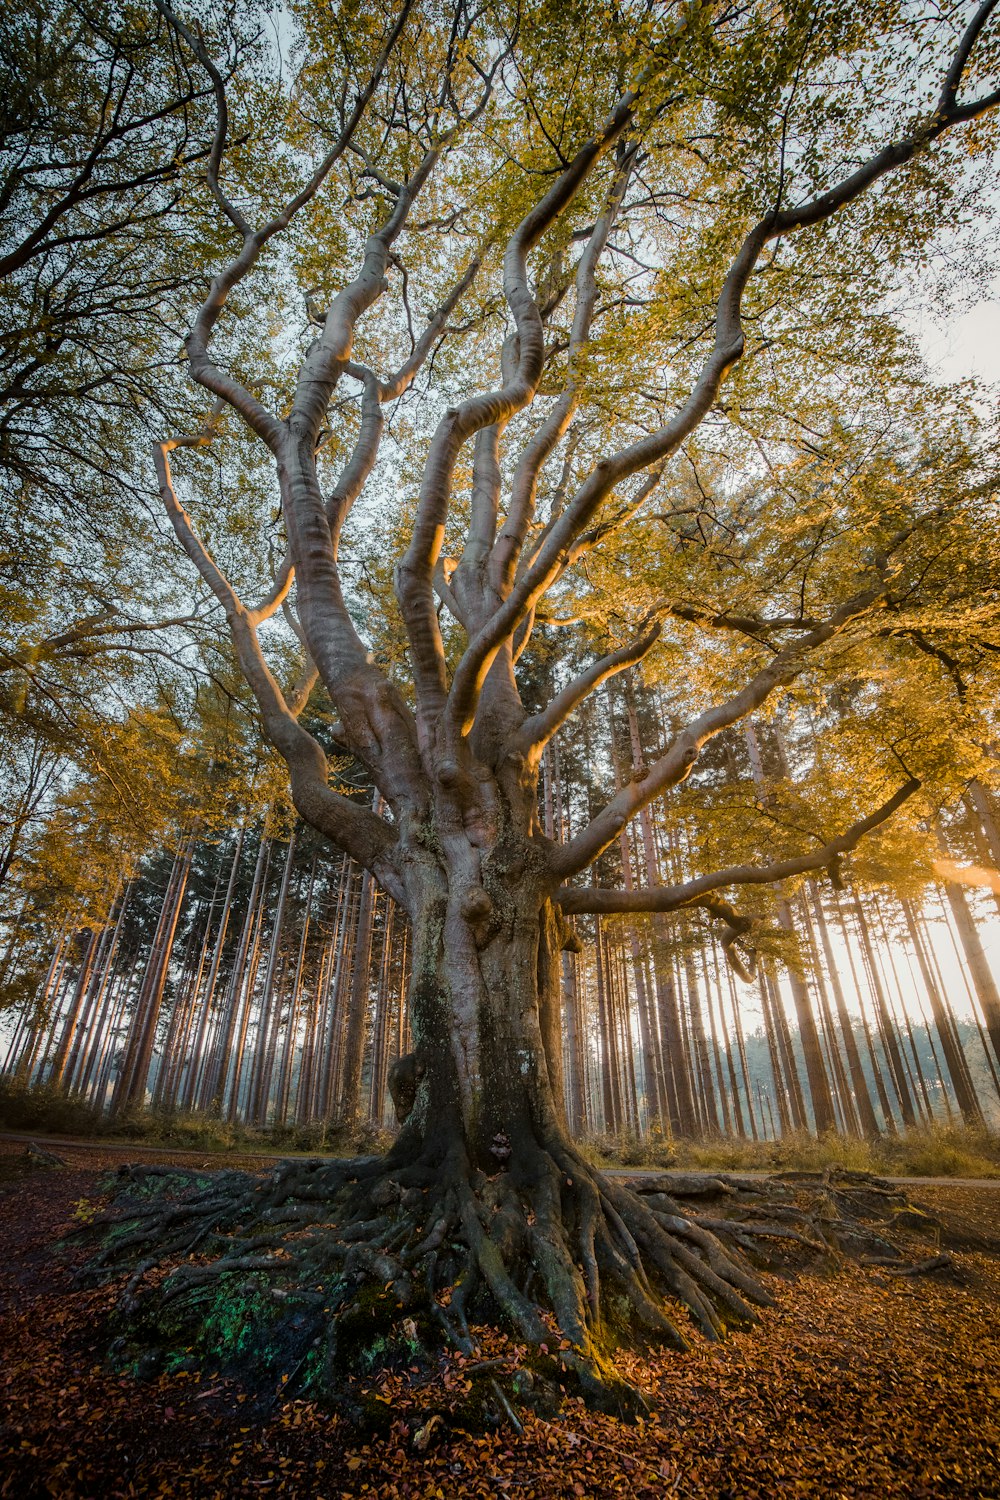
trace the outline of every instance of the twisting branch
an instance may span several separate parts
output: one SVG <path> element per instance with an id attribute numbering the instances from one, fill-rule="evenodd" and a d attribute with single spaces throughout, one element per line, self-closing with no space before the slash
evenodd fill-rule
<path id="1" fill-rule="evenodd" d="M 410 355 L 395 373 L 382 380 L 368 366 L 351 361 L 346 364 L 345 373 L 363 386 L 360 430 L 353 450 L 326 502 L 326 512 L 335 556 L 342 527 L 376 462 L 383 429 L 381 406 L 397 399 L 409 388 L 447 324 L 447 320 L 475 278 L 481 263 L 475 256 L 450 293 L 429 319 L 427 327 L 415 343 Z M 271 589 L 250 612 L 256 624 L 262 623 L 283 606 L 296 577 L 290 553 L 286 553 L 275 575 Z"/>
<path id="2" fill-rule="evenodd" d="M 309 653 L 304 633 L 292 607 L 288 601 L 284 600 L 281 605 L 282 614 L 287 624 L 299 641 L 302 648 L 303 656 L 301 667 L 295 680 L 284 695 L 290 713 L 298 720 L 305 708 L 319 676 L 318 670 Z"/>
<path id="3" fill-rule="evenodd" d="M 692 904 L 699 906 L 715 919 L 723 924 L 720 942 L 728 964 L 744 983 L 750 983 L 757 973 L 757 954 L 755 949 L 750 948 L 745 959 L 736 945 L 745 942 L 753 925 L 753 919 L 744 914 L 740 914 L 726 901 L 717 897 L 707 896 Z"/>
<path id="4" fill-rule="evenodd" d="M 667 750 L 649 768 L 644 778 L 627 783 L 582 831 L 552 854 L 552 868 L 558 879 L 565 879 L 588 866 L 617 836 L 623 826 L 659 793 L 682 782 L 689 775 L 705 742 L 754 711 L 779 687 L 788 685 L 805 668 L 807 656 L 841 632 L 847 624 L 867 611 L 884 595 L 885 583 L 881 582 L 856 594 L 833 612 L 826 622 L 781 651 L 738 692 L 695 718 L 676 735 Z"/>
<path id="5" fill-rule="evenodd" d="M 997 0 L 984 0 L 967 27 L 944 81 L 938 103 L 938 117 L 947 119 L 955 110 L 958 90 L 974 46 L 996 7 Z"/>
<path id="6" fill-rule="evenodd" d="M 272 586 L 256 606 L 251 609 L 250 613 L 255 625 L 265 623 L 286 601 L 294 582 L 294 570 L 290 557 L 286 554 L 274 575 Z"/>
<path id="7" fill-rule="evenodd" d="M 326 509 L 334 552 L 344 523 L 375 464 L 383 429 L 382 406 L 396 400 L 410 387 L 447 325 L 448 319 L 473 282 L 480 266 L 480 257 L 473 257 L 465 271 L 441 305 L 435 311 L 407 359 L 393 375 L 381 380 L 368 366 L 351 361 L 345 363 L 344 372 L 361 383 L 363 388 L 360 431 L 352 454 L 328 499 Z"/>
<path id="8" fill-rule="evenodd" d="M 318 741 L 299 724 L 261 652 L 254 621 L 207 550 L 177 496 L 170 471 L 169 454 L 173 449 L 198 445 L 209 440 L 203 435 L 160 443 L 154 451 L 160 494 L 179 540 L 204 581 L 223 606 L 242 671 L 256 698 L 268 737 L 288 765 L 294 803 L 305 818 L 348 851 L 354 858 L 376 873 L 398 900 L 402 893 L 390 860 L 394 837 L 385 821 L 329 787 L 326 755 Z"/>
<path id="9" fill-rule="evenodd" d="M 642 637 L 599 659 L 565 686 L 550 702 L 545 709 L 526 720 L 516 736 L 515 747 L 526 757 L 537 759 L 546 744 L 571 714 L 596 688 L 616 674 L 641 661 L 653 647 L 661 634 L 662 626 L 658 620 Z"/>
<path id="10" fill-rule="evenodd" d="M 454 717 L 463 724 L 479 682 L 502 643 L 513 636 L 540 599 L 564 571 L 576 542 L 596 518 L 613 489 L 629 477 L 671 457 L 709 412 L 727 373 L 743 354 L 742 301 L 748 281 L 766 244 L 784 235 L 824 221 L 867 191 L 878 179 L 908 162 L 949 128 L 982 115 L 1000 103 L 1000 89 L 964 106 L 953 102 L 975 40 L 993 11 L 997 0 L 987 0 L 967 30 L 949 71 L 937 113 L 908 135 L 880 150 L 839 184 L 799 207 L 767 214 L 747 233 L 726 277 L 716 306 L 714 343 L 686 402 L 666 425 L 597 464 L 550 530 L 505 601 L 471 642 L 455 674 L 452 695 Z"/>
<path id="11" fill-rule="evenodd" d="M 555 896 L 564 914 L 594 913 L 598 914 L 672 912 L 695 905 L 706 906 L 704 899 L 710 892 L 730 887 L 773 884 L 792 877 L 828 867 L 847 853 L 852 852 L 866 835 L 885 822 L 920 789 L 921 781 L 911 778 L 884 803 L 872 813 L 852 825 L 842 834 L 809 853 L 761 865 L 734 866 L 669 886 L 634 889 L 630 891 L 599 888 L 561 887 Z M 714 915 L 729 917 L 718 902 L 718 910 L 707 907 Z M 740 929 L 735 936 L 744 936 L 743 918 L 733 924 Z"/>
<path id="12" fill-rule="evenodd" d="M 562 559 L 553 583 L 558 582 L 570 568 L 576 565 L 609 536 L 622 529 L 636 516 L 660 484 L 666 468 L 664 464 L 656 467 L 647 475 L 630 498 L 612 515 L 604 517 L 600 522 L 577 539 Z M 546 619 L 536 613 L 541 606 L 540 599 L 519 624 L 515 633 L 516 655 L 524 650 L 530 637 L 536 617 L 549 624 L 560 625 L 575 623 L 572 619 Z M 522 557 L 521 570 L 529 566 L 558 520 L 560 510 L 556 508 L 540 535 L 532 552 Z"/>
<path id="13" fill-rule="evenodd" d="M 595 136 L 585 144 L 549 190 L 520 222 L 507 245 L 504 260 L 504 292 L 517 332 L 517 359 L 512 373 L 500 389 L 470 399 L 447 411 L 439 424 L 428 455 L 410 544 L 397 572 L 397 593 L 406 622 L 418 702 L 418 717 L 426 744 L 433 744 L 434 724 L 447 702 L 448 735 L 463 735 L 468 728 L 478 689 L 489 663 L 483 660 L 470 672 L 456 678 L 449 697 L 443 646 L 434 603 L 433 574 L 440 551 L 456 460 L 465 440 L 483 428 L 502 425 L 533 399 L 544 364 L 544 335 L 542 317 L 528 282 L 527 257 L 542 235 L 570 203 L 602 154 L 613 145 L 630 123 L 637 95 L 631 91 L 624 97 Z"/>
<path id="14" fill-rule="evenodd" d="M 490 559 L 491 580 L 500 599 L 510 592 L 517 564 L 534 514 L 538 474 L 566 431 L 579 404 L 580 380 L 576 367 L 589 336 L 597 299 L 597 269 L 623 201 L 637 153 L 638 145 L 619 140 L 619 158 L 605 209 L 595 224 L 580 260 L 576 275 L 576 299 L 568 353 L 568 375 L 565 389 L 520 460 L 513 482 L 511 500 L 505 522 Z"/>
<path id="15" fill-rule="evenodd" d="M 93 654 L 99 651 L 116 649 L 119 638 L 161 631 L 180 625 L 196 623 L 200 617 L 194 612 L 153 621 L 135 620 L 121 614 L 114 608 L 79 620 L 66 629 L 42 638 L 32 649 L 33 658 L 61 653 L 69 657 Z M 9 660 L 14 664 L 18 658 L 12 655 Z"/>
<path id="16" fill-rule="evenodd" d="M 279 214 L 256 230 L 221 188 L 219 173 L 228 141 L 228 107 L 224 80 L 202 40 L 178 17 L 165 0 L 154 0 L 156 7 L 190 49 L 211 80 L 216 98 L 217 124 L 207 170 L 209 188 L 224 215 L 244 238 L 240 253 L 214 278 L 185 344 L 190 371 L 197 382 L 233 407 L 272 451 L 277 454 L 283 426 L 242 383 L 220 369 L 209 356 L 209 342 L 231 292 L 253 268 L 266 244 L 278 233 L 287 228 L 294 216 L 314 197 L 353 137 L 407 20 L 413 0 L 406 0 L 340 135 L 301 190 L 290 199 Z"/>
<path id="17" fill-rule="evenodd" d="M 216 147 L 210 159 L 216 201 L 244 237 L 240 253 L 214 278 L 187 340 L 188 365 L 195 380 L 234 408 L 275 454 L 290 552 L 274 587 L 258 607 L 255 620 L 264 620 L 280 605 L 297 571 L 298 607 L 310 654 L 350 732 L 351 744 L 383 786 L 390 803 L 398 806 L 402 780 L 420 773 L 415 761 L 415 738 L 405 704 L 373 661 L 357 635 L 342 593 L 325 502 L 315 473 L 316 436 L 334 387 L 348 359 L 356 319 L 381 294 L 390 246 L 400 231 L 414 197 L 440 154 L 438 149 L 427 152 L 383 227 L 368 239 L 361 271 L 336 297 L 302 365 L 290 415 L 279 421 L 243 386 L 215 366 L 209 355 L 210 339 L 230 293 L 256 263 L 264 246 L 313 198 L 352 139 L 406 23 L 413 0 L 404 0 L 366 83 L 358 95 L 339 136 L 303 188 L 267 223 L 253 231 L 240 213 L 227 213 L 218 177 L 228 130 L 224 85 L 200 38 L 185 27 L 161 0 L 162 11 L 214 80 L 217 99 Z M 393 774 L 382 749 L 391 738 L 397 748 L 413 743 L 413 757 Z M 270 720 L 283 736 L 282 755 L 290 744 L 279 714 Z M 169 449 L 158 454 L 160 468 Z"/>

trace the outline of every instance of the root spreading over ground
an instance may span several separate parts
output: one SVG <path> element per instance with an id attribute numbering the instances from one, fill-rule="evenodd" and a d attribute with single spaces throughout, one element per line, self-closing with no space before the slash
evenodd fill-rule
<path id="1" fill-rule="evenodd" d="M 906 1275 L 948 1268 L 949 1257 L 932 1253 L 936 1222 L 884 1179 L 835 1169 L 758 1178 L 726 1174 L 643 1174 L 625 1178 L 598 1172 L 570 1145 L 560 1142 L 489 1176 L 475 1170 L 461 1150 L 401 1157 L 287 1161 L 265 1175 L 144 1166 L 120 1168 L 115 1202 L 81 1231 L 99 1243 L 80 1275 L 93 1281 L 124 1273 L 111 1350 L 120 1365 L 144 1374 L 210 1365 L 239 1374 L 260 1393 L 330 1399 L 350 1411 L 355 1381 L 378 1365 L 404 1368 L 443 1341 L 474 1363 L 481 1356 L 476 1329 L 501 1325 L 529 1349 L 540 1384 L 553 1391 L 574 1387 L 596 1406 L 626 1415 L 642 1409 L 642 1393 L 616 1376 L 608 1356 L 614 1348 L 665 1345 L 683 1349 L 691 1328 L 714 1341 L 730 1326 L 751 1323 L 772 1300 L 757 1271 L 794 1267 L 806 1260 L 851 1258 Z M 488 1407 L 516 1426 L 521 1390 L 503 1388 L 489 1359 L 480 1359 Z"/>

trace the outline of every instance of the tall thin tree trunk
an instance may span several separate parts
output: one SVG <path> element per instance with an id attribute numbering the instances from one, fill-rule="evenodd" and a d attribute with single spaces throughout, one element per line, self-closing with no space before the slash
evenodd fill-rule
<path id="1" fill-rule="evenodd" d="M 48 1082 L 56 1088 L 63 1085 L 71 1047 L 81 1022 L 85 998 L 88 993 L 93 966 L 106 930 L 91 930 L 81 960 L 70 1006 L 63 1021 L 60 1040 L 51 1065 Z"/>
<path id="2" fill-rule="evenodd" d="M 223 1107 L 235 1036 L 240 1017 L 240 1001 L 243 989 L 244 971 L 252 935 L 255 928 L 258 900 L 270 857 L 270 840 L 262 830 L 252 882 L 229 983 L 220 1027 L 210 1064 L 206 1072 L 205 1093 L 210 1111 L 220 1112 Z M 213 989 L 226 933 L 220 929 L 209 987 Z M 236 879 L 242 836 L 242 830 L 230 877 L 229 903 L 232 898 L 232 887 Z"/>
<path id="3" fill-rule="evenodd" d="M 845 1133 L 861 1135 L 862 1131 L 839 1045 L 826 979 L 817 942 L 815 926 L 810 913 L 809 904 L 803 891 L 799 899 L 799 910 L 809 949 L 811 968 L 819 1001 L 819 1009 L 835 1102 L 839 1107 Z"/>
<path id="4" fill-rule="evenodd" d="M 788 976 L 797 1018 L 800 1042 L 802 1047 L 816 1132 L 821 1135 L 835 1130 L 836 1122 L 830 1085 L 824 1061 L 811 1000 L 806 984 L 799 973 L 790 968 Z M 783 899 L 777 903 L 778 922 L 787 933 L 795 934 L 795 927 L 788 904 Z"/>
<path id="5" fill-rule="evenodd" d="M 601 917 L 595 918 L 595 955 L 598 1013 L 601 1037 L 602 1069 L 602 1089 L 605 1129 L 617 1134 L 622 1128 L 620 1090 L 620 1074 L 617 1055 L 617 1042 L 613 1021 L 613 1013 L 608 990 L 608 970 L 605 959 L 606 948 Z"/>
<path id="6" fill-rule="evenodd" d="M 354 942 L 354 957 L 347 1009 L 338 1114 L 341 1123 L 354 1125 L 359 1117 L 362 1069 L 364 1057 L 366 1026 L 370 996 L 370 961 L 375 895 L 374 881 L 366 871 L 362 876 L 361 896 Z"/>
<path id="7" fill-rule="evenodd" d="M 726 966 L 734 1033 L 736 1038 L 744 1096 L 751 1136 L 754 1141 L 758 1140 L 758 1128 L 753 1099 L 753 1090 L 746 1050 L 745 1038 L 740 1011 L 740 1004 L 732 971 Z"/>
<path id="8" fill-rule="evenodd" d="M 257 1046 L 250 1078 L 248 1107 L 251 1120 L 264 1123 L 266 1117 L 270 1079 L 266 1062 L 270 1054 L 273 1000 L 284 918 L 295 853 L 297 829 L 293 828 L 289 840 L 279 888 L 278 901 L 275 909 L 258 1019 Z"/>
<path id="9" fill-rule="evenodd" d="M 1000 1064 L 1000 995 L 975 922 L 972 915 L 965 890 L 955 882 L 945 881 L 944 889 L 968 967 L 996 1060 Z"/>
<path id="10" fill-rule="evenodd" d="M 972 1083 L 967 1061 L 951 1016 L 932 970 L 912 905 L 907 899 L 902 899 L 901 905 L 910 941 L 916 955 L 950 1077 L 953 1091 L 964 1120 L 972 1124 L 982 1124 L 982 1114 Z"/>
<path id="11" fill-rule="evenodd" d="M 758 981 L 761 999 L 765 1034 L 782 1136 L 792 1129 L 792 1120 L 772 1008 L 771 994 L 765 967 L 762 962 L 758 966 Z"/>
<path id="12" fill-rule="evenodd" d="M 211 1054 L 208 1047 L 208 1039 L 219 972 L 231 914 L 234 893 L 242 853 L 245 831 L 242 824 L 238 831 L 217 931 L 211 964 L 205 988 L 191 1062 L 182 1097 L 182 1108 L 191 1109 L 197 1100 L 203 1108 L 210 1103 L 210 1090 L 206 1088 L 207 1075 L 211 1065 Z"/>
<path id="13" fill-rule="evenodd" d="M 894 1025 L 879 974 L 871 941 L 867 919 L 859 899 L 856 895 L 852 901 L 852 909 L 860 939 L 872 992 L 879 1032 L 887 1058 L 904 1125 L 911 1128 L 916 1124 L 916 1117 Z"/>
<path id="14" fill-rule="evenodd" d="M 176 856 L 153 945 L 137 1004 L 126 1052 L 112 1104 L 114 1113 L 143 1101 L 155 1040 L 156 1028 L 172 950 L 193 853 L 194 837 L 190 833 L 184 840 Z"/>
<path id="15" fill-rule="evenodd" d="M 995 817 L 992 798 L 979 779 L 973 779 L 968 785 L 966 797 L 973 810 L 981 837 L 988 853 L 993 870 L 1000 875 L 1000 828 Z M 1000 912 L 1000 888 L 993 886 L 992 893 L 994 902 Z"/>

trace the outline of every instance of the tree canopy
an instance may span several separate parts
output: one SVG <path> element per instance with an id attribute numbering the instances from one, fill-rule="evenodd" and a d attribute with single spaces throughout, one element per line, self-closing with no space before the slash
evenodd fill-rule
<path id="1" fill-rule="evenodd" d="M 553 1315 L 578 1378 L 601 1389 L 601 1285 L 624 1291 L 643 1326 L 673 1336 L 659 1297 L 671 1292 L 711 1334 L 762 1294 L 743 1268 L 594 1174 L 566 1133 L 557 967 L 576 914 L 703 912 L 741 975 L 752 968 L 759 890 L 824 870 L 839 886 L 845 860 L 867 847 L 873 876 L 937 809 L 987 772 L 995 746 L 999 584 L 994 427 L 978 392 L 930 381 L 904 315 L 915 298 L 947 300 L 990 268 L 1000 45 L 993 0 L 931 8 L 899 0 L 664 5 L 644 0 L 404 0 L 232 10 L 156 2 L 153 12 L 30 12 L 5 24 L 5 46 L 47 84 L 14 97 L 10 197 L 9 495 L 28 571 L 12 584 L 16 635 L 2 648 L 16 690 L 65 714 L 84 658 L 90 703 L 142 740 L 146 714 L 172 715 L 189 755 L 200 739 L 182 717 L 226 698 L 251 706 L 305 823 L 364 867 L 412 924 L 413 1106 L 388 1161 L 330 1171 L 322 1184 L 368 1252 L 363 1269 L 411 1294 L 412 1267 L 452 1242 L 451 1278 L 470 1298 L 478 1285 L 527 1341 L 543 1345 Z M 601 748 L 615 786 L 557 822 L 543 808 L 545 760 L 591 709 L 640 683 L 657 700 L 656 729 Z M 666 811 L 696 830 L 673 883 L 616 880 L 622 836 L 668 793 Z M 128 705 L 114 709 L 102 662 L 135 675 Z M 153 626 L 165 676 L 135 669 Z M 154 487 L 177 544 L 168 555 L 149 507 Z M 343 1112 L 357 1112 L 358 1070 L 343 1080 Z M 345 762 L 358 767 L 371 802 L 339 777 Z M 754 721 L 777 721 L 764 759 Z M 388 1228 L 363 1214 L 398 1203 Z"/>

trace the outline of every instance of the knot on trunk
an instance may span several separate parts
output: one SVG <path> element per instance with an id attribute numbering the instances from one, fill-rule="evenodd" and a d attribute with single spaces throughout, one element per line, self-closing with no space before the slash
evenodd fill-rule
<path id="1" fill-rule="evenodd" d="M 461 905 L 461 911 L 464 918 L 471 923 L 476 924 L 488 919 L 493 913 L 493 902 L 487 891 L 480 884 L 470 888 L 463 899 Z"/>
<path id="2" fill-rule="evenodd" d="M 462 899 L 460 905 L 461 914 L 471 928 L 478 947 L 483 947 L 494 931 L 494 904 L 492 898 L 484 887 L 478 884 L 470 887 Z"/>
<path id="3" fill-rule="evenodd" d="M 437 770 L 437 778 L 440 785 L 446 788 L 452 788 L 459 784 L 462 779 L 462 772 L 456 760 L 452 758 L 444 758 L 439 764 Z"/>
<path id="4" fill-rule="evenodd" d="M 415 1052 L 399 1057 L 388 1069 L 387 1084 L 398 1123 L 403 1124 L 412 1112 L 418 1087 L 426 1072 L 425 1064 Z"/>

